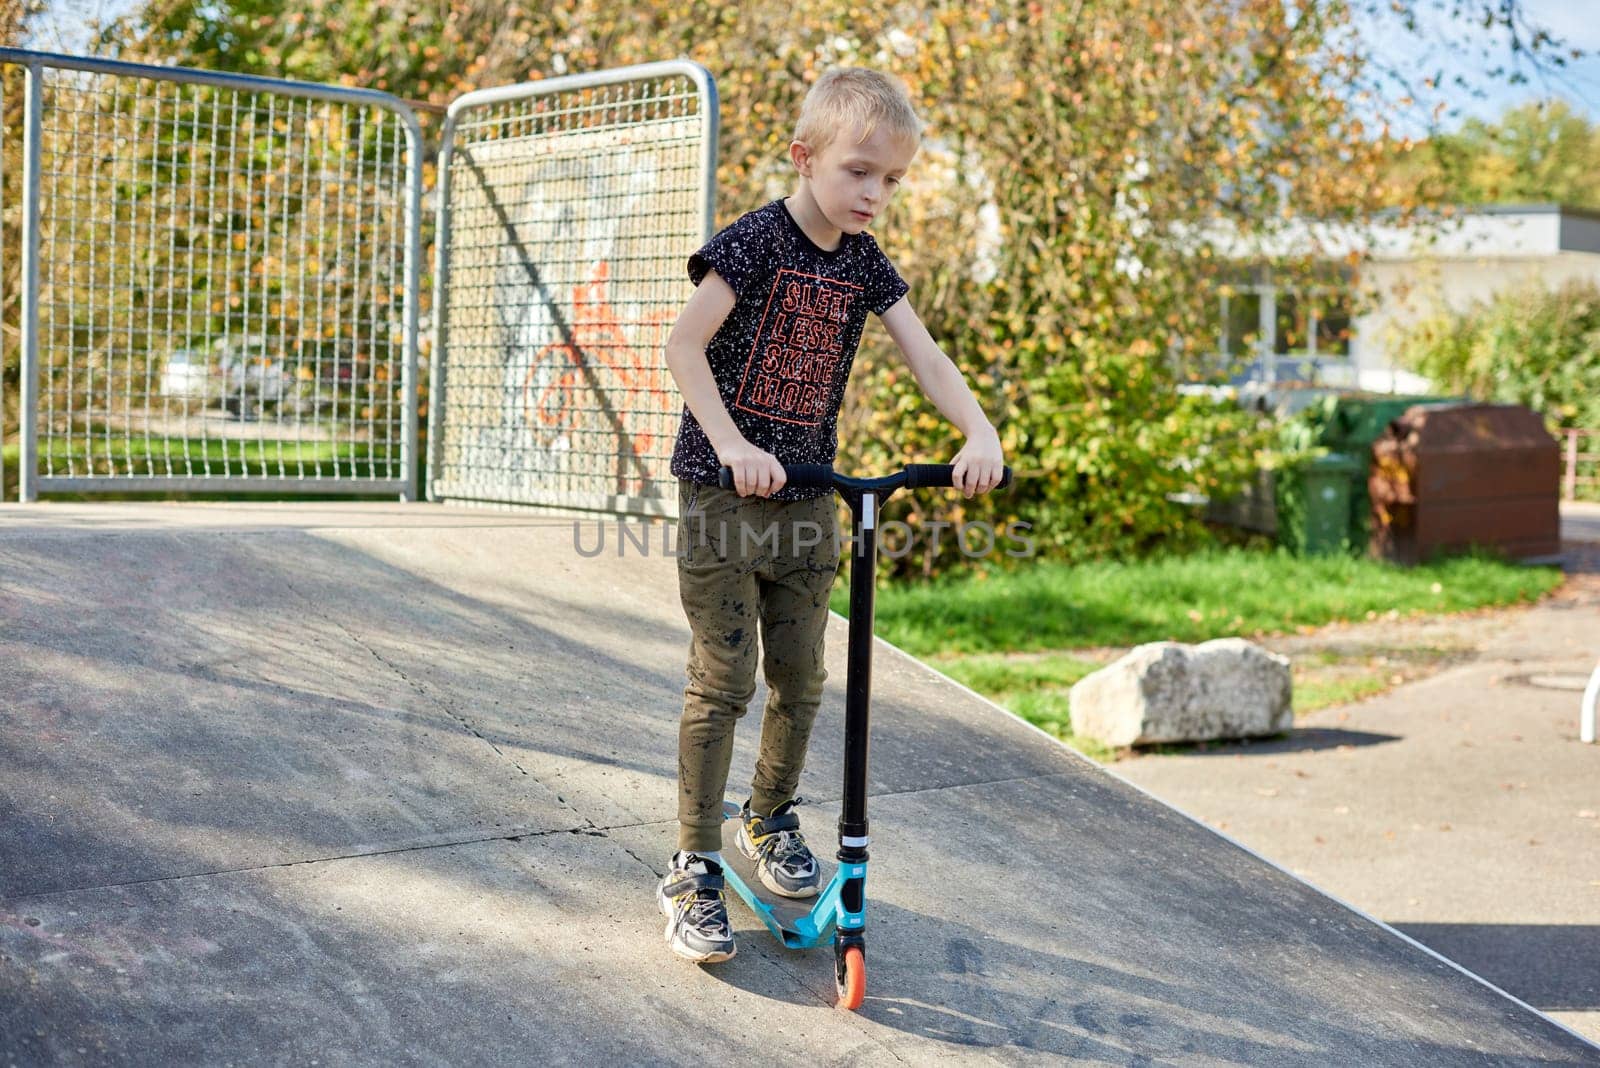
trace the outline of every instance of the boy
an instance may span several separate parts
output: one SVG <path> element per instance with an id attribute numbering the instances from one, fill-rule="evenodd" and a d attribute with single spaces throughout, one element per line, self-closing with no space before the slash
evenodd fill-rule
<path id="1" fill-rule="evenodd" d="M 679 847 L 657 892 L 669 946 L 682 957 L 703 963 L 727 960 L 736 952 L 725 903 L 720 852 L 723 798 L 731 761 L 733 730 L 754 692 L 758 628 L 769 690 L 751 796 L 744 804 L 736 842 L 774 893 L 801 898 L 818 894 L 819 868 L 799 830 L 795 794 L 824 680 L 823 639 L 839 548 L 832 490 L 785 487 L 784 464 L 834 462 L 836 419 L 867 312 L 878 314 L 925 393 L 968 439 L 953 461 L 956 486 L 968 497 L 994 488 L 1003 472 L 1001 443 L 958 370 L 936 344 L 906 299 L 907 287 L 865 228 L 895 193 L 920 143 L 921 127 L 903 87 L 878 71 L 833 69 L 819 78 L 804 101 L 789 155 L 798 175 L 796 193 L 743 216 L 689 258 L 689 276 L 697 286 L 668 337 L 667 360 L 686 405 L 670 468 L 680 481 L 679 592 L 692 632 L 679 741 Z M 718 488 L 719 467 L 731 467 L 735 491 Z"/>

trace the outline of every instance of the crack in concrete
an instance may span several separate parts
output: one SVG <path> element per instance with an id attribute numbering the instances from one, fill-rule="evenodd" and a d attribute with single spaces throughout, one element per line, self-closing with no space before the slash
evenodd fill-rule
<path id="1" fill-rule="evenodd" d="M 945 790 L 966 789 L 998 784 L 1012 783 L 1058 777 L 1069 772 L 1054 771 L 1034 773 L 968 782 L 959 782 L 940 785 L 874 793 L 869 791 L 868 800 L 903 797 Z M 841 796 L 822 800 L 816 803 L 837 803 L 841 801 Z"/>
<path id="2" fill-rule="evenodd" d="M 483 742 L 520 772 L 542 787 L 542 783 L 497 745 L 474 728 L 470 722 L 455 709 L 447 696 L 431 694 L 421 683 L 412 679 L 397 664 L 386 658 L 339 619 L 329 616 L 329 620 L 348 638 L 396 676 L 419 695 L 431 702 L 473 736 Z M 316 603 L 286 580 L 284 585 L 305 603 L 314 607 Z"/>
<path id="3" fill-rule="evenodd" d="M 625 852 L 629 857 L 633 859 L 656 877 L 660 878 L 665 876 L 665 871 L 657 869 L 656 866 L 644 860 L 627 845 L 609 838 L 609 835 L 601 834 Z"/>
<path id="4" fill-rule="evenodd" d="M 324 856 L 266 864 L 227 868 L 103 884 L 90 884 L 44 891 L 29 892 L 0 899 L 7 904 L 59 896 L 73 893 L 125 888 L 153 884 L 175 882 L 227 874 L 244 873 L 311 864 L 317 864 L 501 841 L 516 842 L 526 839 L 571 833 L 582 833 L 589 828 L 567 826 L 545 830 L 524 830 L 509 834 L 501 834 Z"/>
<path id="5" fill-rule="evenodd" d="M 591 818 L 566 801 L 564 797 L 543 782 L 504 750 L 477 730 L 466 717 L 456 710 L 448 695 L 431 693 L 421 682 L 412 679 L 397 664 L 386 658 L 339 619 L 329 616 L 329 620 L 349 639 L 396 676 L 416 693 L 459 724 L 461 728 L 482 742 L 519 772 L 553 797 L 560 806 L 584 822 L 584 829 L 604 833 Z M 286 580 L 285 585 L 297 598 L 314 607 L 316 603 Z"/>
<path id="6" fill-rule="evenodd" d="M 1058 771 L 1035 773 L 969 782 L 961 782 L 868 794 L 869 801 L 910 796 L 946 790 L 968 789 L 990 785 L 1023 782 L 1043 779 L 1058 778 L 1071 772 Z M 676 824 L 676 817 L 615 824 L 592 824 L 595 829 L 606 832 Z M 804 807 L 839 803 L 842 799 L 836 796 L 817 799 L 806 797 Z"/>
<path id="7" fill-rule="evenodd" d="M 330 621 L 349 639 L 396 676 L 421 697 L 430 702 L 460 725 L 462 729 L 481 741 L 513 767 L 553 797 L 559 805 L 583 821 L 587 828 L 604 833 L 602 829 L 591 818 L 566 801 L 564 797 L 542 781 L 499 746 L 479 732 L 464 715 L 457 711 L 447 693 L 434 694 L 420 682 L 412 679 L 400 667 L 380 653 L 342 621 L 329 616 Z M 286 580 L 285 585 L 297 598 L 314 607 L 316 603 Z"/>

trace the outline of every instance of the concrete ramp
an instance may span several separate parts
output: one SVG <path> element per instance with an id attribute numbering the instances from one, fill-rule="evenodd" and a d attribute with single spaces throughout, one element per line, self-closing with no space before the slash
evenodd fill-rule
<path id="1" fill-rule="evenodd" d="M 1018 1063 L 1316 1065 L 1597 1064 L 1600 1049 L 1129 787 L 925 667 L 880 644 L 875 667 L 867 1003 L 857 1015 L 833 1009 L 832 951 L 787 952 L 735 901 L 738 957 L 702 970 L 667 953 L 652 888 L 674 844 L 676 740 L 687 635 L 659 525 L 619 557 L 614 524 L 598 557 L 576 551 L 572 518 L 407 505 L 43 505 L 0 509 L 0 1064 Z M 844 623 L 834 621 L 827 692 L 802 790 L 812 843 L 832 842 L 842 763 Z M 730 792 L 742 797 L 753 762 L 761 693 L 741 733 Z M 592 552 L 600 533 L 588 517 L 577 544 Z"/>

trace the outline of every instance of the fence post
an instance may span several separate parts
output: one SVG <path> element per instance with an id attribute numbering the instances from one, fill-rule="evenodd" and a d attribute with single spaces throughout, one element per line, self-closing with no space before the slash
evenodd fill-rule
<path id="1" fill-rule="evenodd" d="M 431 311 L 432 342 L 429 357 L 429 387 L 427 395 L 427 425 L 426 456 L 421 465 L 424 472 L 423 499 L 433 503 L 439 500 L 435 492 L 443 457 L 444 365 L 443 355 L 446 330 L 449 258 L 447 252 L 451 238 L 450 198 L 454 131 L 457 111 L 451 107 L 441 128 L 440 147 L 436 163 L 434 253 L 434 299 Z"/>
<path id="2" fill-rule="evenodd" d="M 29 62 L 25 68 L 25 115 L 24 122 L 23 211 L 21 237 L 20 373 L 21 377 L 20 416 L 21 446 L 18 501 L 32 502 L 37 500 L 38 457 L 37 452 L 37 415 L 40 369 L 38 361 L 39 239 L 39 211 L 41 155 L 43 78 L 39 64 Z"/>
<path id="3" fill-rule="evenodd" d="M 1566 439 L 1563 499 L 1569 501 L 1576 501 L 1577 473 L 1578 452 L 1577 454 L 1578 432 L 1574 429 L 1569 428 L 1564 431 Z"/>
<path id="4" fill-rule="evenodd" d="M 405 233 L 403 264 L 405 299 L 403 330 L 402 392 L 406 399 L 403 413 L 401 470 L 404 483 L 399 496 L 403 502 L 415 502 L 418 498 L 419 477 L 424 467 L 418 455 L 419 417 L 418 407 L 419 319 L 423 179 L 422 162 L 424 145 L 420 125 L 414 114 L 408 110 L 401 115 L 404 123 L 408 160 L 405 197 L 403 213 Z"/>

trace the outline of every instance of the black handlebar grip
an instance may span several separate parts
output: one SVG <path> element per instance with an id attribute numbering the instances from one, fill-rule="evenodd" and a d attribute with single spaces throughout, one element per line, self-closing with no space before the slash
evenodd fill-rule
<path id="1" fill-rule="evenodd" d="M 953 465 L 929 464 L 914 464 L 905 466 L 907 476 L 906 487 L 910 489 L 936 487 L 953 487 Z M 1003 470 L 1002 479 L 994 489 L 1003 489 L 1010 486 L 1012 479 L 1012 471 L 1008 465 Z"/>
<path id="2" fill-rule="evenodd" d="M 905 466 L 906 478 L 906 487 L 910 489 L 953 486 L 953 466 L 944 464 L 911 464 Z"/>
<path id="3" fill-rule="evenodd" d="M 786 485 L 804 488 L 833 488 L 835 473 L 831 466 L 818 464 L 785 465 Z M 734 484 L 731 467 L 723 466 L 719 470 L 719 486 L 724 489 L 734 489 Z"/>
<path id="4" fill-rule="evenodd" d="M 830 465 L 818 464 L 785 465 L 786 485 L 804 488 L 823 488 L 832 489 L 834 485 L 835 471 Z"/>

